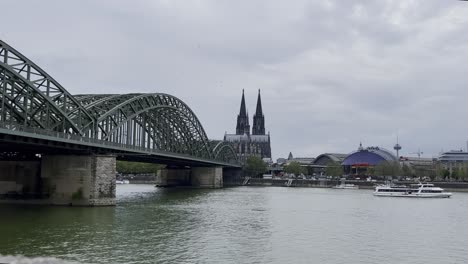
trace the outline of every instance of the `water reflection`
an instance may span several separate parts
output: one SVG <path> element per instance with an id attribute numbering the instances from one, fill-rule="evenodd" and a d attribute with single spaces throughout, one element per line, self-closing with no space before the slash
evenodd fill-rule
<path id="1" fill-rule="evenodd" d="M 17 206 L 1 205 L 0 210 L 2 217 L 0 221 L 0 232 L 1 236 L 0 243 L 1 254 L 7 254 L 37 256 L 63 256 L 70 257 L 70 248 L 80 248 L 85 244 L 98 244 L 105 233 L 112 232 L 115 213 L 115 208 L 110 207 L 102 208 L 93 208 L 81 207 L 77 208 L 63 207 L 35 206 Z"/>
<path id="2" fill-rule="evenodd" d="M 122 185 L 117 188 L 118 200 L 116 207 L 93 208 L 25 206 L 0 206 L 0 254 L 21 254 L 29 256 L 50 256 L 86 263 L 307 263 L 315 262 L 332 263 L 468 263 L 465 247 L 468 231 L 465 227 L 468 211 L 460 209 L 468 206 L 468 194 L 457 194 L 451 199 L 422 200 L 416 199 L 397 199 L 373 197 L 369 191 L 341 191 L 322 189 L 278 188 L 254 188 L 246 187 L 216 190 L 163 189 L 148 185 Z"/>

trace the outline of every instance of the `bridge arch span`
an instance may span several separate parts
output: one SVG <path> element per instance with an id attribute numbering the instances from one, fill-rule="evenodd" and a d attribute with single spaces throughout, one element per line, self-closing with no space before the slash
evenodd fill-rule
<path id="1" fill-rule="evenodd" d="M 4 42 L 0 40 L 0 85 L 2 97 L 1 108 L 10 110 L 11 116 L 5 110 L 0 117 L 0 121 L 5 122 L 13 122 L 32 127 L 85 136 L 85 131 L 91 131 L 95 120 L 71 94 L 66 90 L 54 79 L 34 63 L 19 52 Z"/>
<path id="2" fill-rule="evenodd" d="M 201 124 L 194 112 L 182 101 L 174 96 L 162 93 L 143 94 L 139 93 L 127 94 L 98 94 L 72 95 L 45 71 L 12 47 L 0 40 L 0 129 L 5 129 L 2 133 L 10 135 L 21 132 L 25 138 L 41 138 L 48 137 L 47 141 L 66 143 L 74 147 L 78 145 L 88 148 L 91 143 L 96 148 L 106 149 L 106 145 L 113 147 L 107 149 L 111 153 L 131 152 L 134 150 L 156 156 L 167 153 L 185 160 L 206 160 L 208 164 L 221 164 L 214 159 L 233 159 L 232 147 L 220 145 L 214 150 Z M 105 144 L 111 142 L 117 144 Z"/>
<path id="3" fill-rule="evenodd" d="M 82 103 L 86 110 L 97 118 L 97 138 L 116 143 L 133 145 L 139 147 L 189 155 L 206 158 L 213 158 L 213 154 L 209 146 L 208 138 L 199 120 L 190 108 L 182 101 L 174 96 L 162 93 L 155 93 L 151 94 L 125 94 L 95 95 L 77 95 L 77 99 Z"/>
<path id="4" fill-rule="evenodd" d="M 236 152 L 233 147 L 229 144 L 223 141 L 219 141 L 213 148 L 213 152 L 215 159 L 223 161 L 229 163 L 238 163 L 238 160 Z"/>

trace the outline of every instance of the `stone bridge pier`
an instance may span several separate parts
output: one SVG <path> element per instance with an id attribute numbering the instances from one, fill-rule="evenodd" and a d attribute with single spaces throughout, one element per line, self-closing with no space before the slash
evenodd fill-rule
<path id="1" fill-rule="evenodd" d="M 80 156 L 76 155 L 48 155 L 42 157 L 41 168 L 41 175 L 43 191 L 49 195 L 49 200 L 51 204 L 60 205 L 105 206 L 115 205 L 116 189 L 116 157 L 112 155 L 86 155 Z"/>
<path id="2" fill-rule="evenodd" d="M 44 155 L 40 157 L 34 157 L 30 160 L 16 160 L 0 161 L 0 203 L 16 203 L 85 206 L 113 206 L 116 202 L 116 155 L 102 155 L 94 154 L 92 155 Z M 184 186 L 192 188 L 222 188 L 225 180 L 229 185 L 240 178 L 241 169 L 217 167 L 198 167 L 168 168 L 161 170 L 158 176 L 156 185 L 161 187 Z"/>
<path id="3" fill-rule="evenodd" d="M 195 188 L 223 188 L 223 167 L 194 167 L 192 168 L 170 168 L 162 169 L 159 174 L 157 178 L 157 186 L 164 187 L 189 186 Z"/>
<path id="4" fill-rule="evenodd" d="M 116 158 L 112 155 L 43 155 L 40 160 L 26 161 L 0 161 L 0 201 L 6 203 L 17 203 L 84 206 L 110 206 L 115 205 L 115 194 Z"/>

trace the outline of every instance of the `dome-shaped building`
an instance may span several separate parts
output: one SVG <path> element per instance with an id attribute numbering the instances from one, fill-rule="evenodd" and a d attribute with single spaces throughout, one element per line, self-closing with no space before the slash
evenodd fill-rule
<path id="1" fill-rule="evenodd" d="M 398 162 L 398 158 L 389 151 L 382 148 L 377 147 L 373 147 L 363 148 L 361 143 L 357 151 L 350 154 L 345 158 L 341 164 L 344 168 L 345 173 L 358 174 L 366 174 L 369 168 L 369 167 L 373 167 L 385 161 L 390 162 Z"/>

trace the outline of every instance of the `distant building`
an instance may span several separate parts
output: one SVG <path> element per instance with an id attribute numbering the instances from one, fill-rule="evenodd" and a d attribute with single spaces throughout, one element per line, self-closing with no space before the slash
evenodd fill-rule
<path id="1" fill-rule="evenodd" d="M 406 165 L 412 168 L 422 168 L 427 169 L 432 168 L 437 160 L 432 158 L 411 157 L 405 156 L 401 156 L 399 159 L 401 165 Z"/>
<path id="2" fill-rule="evenodd" d="M 278 158 L 276 162 L 277 162 L 278 165 L 281 165 L 286 164 L 287 160 L 288 159 L 282 158 Z"/>
<path id="3" fill-rule="evenodd" d="M 447 170 L 450 172 L 450 176 L 452 176 L 453 172 L 456 170 L 468 167 L 468 152 L 464 152 L 461 150 L 459 151 L 451 151 L 442 153 L 438 158 L 438 162 L 442 168 Z"/>
<path id="4" fill-rule="evenodd" d="M 294 157 L 292 161 L 299 162 L 297 163 L 308 165 L 314 164 L 313 163 L 315 159 L 316 158 L 310 157 L 296 157 L 295 159 Z"/>
<path id="5" fill-rule="evenodd" d="M 405 156 L 401 156 L 399 159 L 400 164 L 404 170 L 405 165 L 409 170 L 409 171 L 402 170 L 402 176 L 409 176 L 413 175 L 418 176 L 436 176 L 435 173 L 437 161 L 437 159 L 431 158 L 411 157 Z"/>
<path id="6" fill-rule="evenodd" d="M 250 156 L 256 156 L 265 160 L 271 162 L 271 154 L 270 135 L 265 133 L 265 118 L 262 109 L 260 90 L 259 90 L 256 109 L 253 119 L 252 135 L 250 132 L 250 127 L 248 114 L 246 109 L 245 98 L 243 89 L 239 114 L 237 117 L 236 134 L 225 134 L 224 141 L 231 143 L 236 151 L 239 158 L 243 162 Z"/>
<path id="7" fill-rule="evenodd" d="M 343 160 L 342 164 L 344 167 L 345 173 L 358 174 L 366 174 L 369 168 L 374 167 L 385 161 L 390 162 L 398 162 L 397 157 L 389 151 L 379 147 L 373 147 L 363 148 L 361 143 L 358 150 L 350 154 Z"/>
<path id="8" fill-rule="evenodd" d="M 341 164 L 341 163 L 348 155 L 349 154 L 335 153 L 325 153 L 318 156 L 317 157 L 314 162 L 314 165 L 321 165 L 325 166 L 328 164 L 334 163 L 338 163 Z"/>
<path id="9" fill-rule="evenodd" d="M 314 162 L 315 158 L 313 157 L 296 157 L 295 159 L 292 153 L 293 152 L 290 152 L 287 159 L 281 158 L 280 157 L 277 161 L 278 164 L 289 164 L 292 162 L 297 162 L 301 164 L 302 165 L 310 165 Z"/>
<path id="10" fill-rule="evenodd" d="M 307 170 L 306 174 L 312 174 L 311 171 L 310 167 L 312 166 L 315 159 L 314 157 L 298 157 L 294 158 L 293 154 L 290 152 L 287 159 L 285 158 L 278 158 L 277 161 L 277 165 L 280 169 L 280 171 L 283 171 L 284 167 L 289 165 L 293 162 L 296 162 L 300 164 L 300 166 L 306 168 Z"/>
<path id="11" fill-rule="evenodd" d="M 332 165 L 333 166 L 337 165 L 337 164 L 341 166 L 342 161 L 348 156 L 348 154 L 336 153 L 325 153 L 316 157 L 311 167 L 313 168 L 312 172 L 316 174 L 317 174 L 321 175 L 325 173 L 328 166 Z"/>

